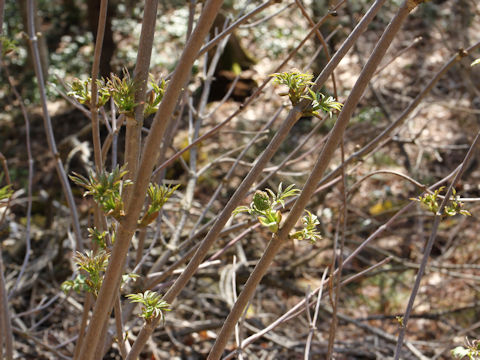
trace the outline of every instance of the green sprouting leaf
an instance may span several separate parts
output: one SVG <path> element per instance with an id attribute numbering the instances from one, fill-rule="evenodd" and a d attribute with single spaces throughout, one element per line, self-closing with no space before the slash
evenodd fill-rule
<path id="1" fill-rule="evenodd" d="M 71 91 L 68 92 L 67 95 L 73 97 L 80 103 L 85 105 L 90 106 L 91 98 L 91 83 L 92 79 L 88 78 L 87 80 L 74 79 L 70 85 Z M 103 79 L 97 79 L 97 107 L 101 107 L 105 105 L 110 98 L 110 91 L 106 84 L 105 80 Z"/>
<path id="2" fill-rule="evenodd" d="M 274 213 L 269 213 L 268 216 L 259 216 L 258 219 L 261 225 L 262 225 L 269 228 L 269 229 L 272 233 L 276 233 L 278 231 L 280 222 L 282 217 L 280 212 L 278 211 L 273 214 Z"/>
<path id="3" fill-rule="evenodd" d="M 139 220 L 138 225 L 140 227 L 144 227 L 148 225 L 154 221 L 157 217 L 161 209 L 171 196 L 174 192 L 174 191 L 178 189 L 180 185 L 172 186 L 174 187 L 160 185 L 151 183 L 148 188 L 147 192 L 150 202 L 150 204 L 147 210 L 143 216 L 141 220 Z"/>
<path id="4" fill-rule="evenodd" d="M 271 208 L 272 205 L 268 194 L 265 192 L 258 190 L 257 190 L 253 196 L 252 207 L 253 208 L 259 212 L 261 212 Z"/>
<path id="5" fill-rule="evenodd" d="M 298 104 L 305 92 L 308 87 L 315 84 L 311 80 L 313 79 L 313 75 L 305 73 L 301 73 L 300 71 L 294 69 L 294 70 L 287 72 L 279 73 L 275 73 L 269 76 L 274 77 L 277 84 L 284 85 L 288 87 L 288 92 L 280 95 L 288 95 L 291 103 L 294 106 Z"/>
<path id="6" fill-rule="evenodd" d="M 471 216 L 471 213 L 469 211 L 465 210 L 461 210 L 458 212 L 462 215 L 467 216 Z"/>
<path id="7" fill-rule="evenodd" d="M 8 202 L 8 201 L 13 194 L 14 193 L 12 189 L 10 184 L 8 185 L 6 185 L 0 188 L 0 208 L 3 207 L 7 206 Z"/>
<path id="8" fill-rule="evenodd" d="M 133 302 L 142 303 L 142 312 L 140 316 L 144 318 L 146 321 L 150 321 L 160 316 L 163 318 L 163 312 L 167 311 L 171 311 L 170 306 L 167 302 L 162 299 L 162 296 L 155 292 L 147 289 L 144 293 L 130 294 L 126 296 Z"/>
<path id="9" fill-rule="evenodd" d="M 135 93 L 137 88 L 137 84 L 130 76 L 129 72 L 125 68 L 123 71 L 123 78 L 121 79 L 116 75 L 112 75 L 107 84 L 109 88 L 111 96 L 115 103 L 120 113 L 125 114 L 129 117 L 134 117 L 134 108 L 138 105 L 135 101 Z"/>
<path id="10" fill-rule="evenodd" d="M 296 186 L 293 184 L 289 185 L 286 189 L 282 191 L 282 183 L 280 183 L 278 189 L 277 194 L 275 195 L 270 191 L 272 195 L 273 199 L 274 206 L 278 205 L 276 204 L 282 205 L 283 208 L 284 206 L 284 200 L 288 198 L 289 197 L 297 196 L 300 192 L 300 191 L 301 190 L 293 188 Z"/>
<path id="11" fill-rule="evenodd" d="M 309 88 L 307 94 L 302 97 L 311 101 L 310 109 L 305 110 L 304 115 L 316 116 L 320 116 L 320 111 L 327 113 L 331 118 L 333 111 L 340 111 L 343 106 L 340 102 L 337 102 L 334 98 L 330 96 L 326 96 L 320 92 L 315 92 Z"/>
<path id="12" fill-rule="evenodd" d="M 109 235 L 108 231 L 104 231 L 100 232 L 96 227 L 92 228 L 87 229 L 89 233 L 89 238 L 102 249 L 106 249 L 107 245 L 107 239 Z"/>
<path id="13" fill-rule="evenodd" d="M 305 210 L 306 214 L 302 219 L 303 228 L 290 234 L 289 236 L 291 239 L 302 240 L 308 240 L 312 243 L 316 242 L 316 241 L 321 239 L 321 235 L 317 229 L 317 227 L 320 223 L 317 216 L 313 214 L 307 210 Z"/>
<path id="14" fill-rule="evenodd" d="M 470 356 L 471 349 L 467 349 L 461 346 L 459 346 L 450 351 L 451 352 L 453 357 L 457 359 L 462 359 L 468 356 L 469 359 L 474 359 L 474 358 Z"/>
<path id="15" fill-rule="evenodd" d="M 240 206 L 236 208 L 232 213 L 233 217 L 234 216 L 238 214 L 243 212 L 247 212 L 250 213 L 250 208 L 246 206 Z"/>
<path id="16" fill-rule="evenodd" d="M 119 220 L 124 216 L 124 205 L 122 197 L 122 191 L 123 187 L 133 184 L 130 180 L 123 180 L 123 178 L 127 173 L 124 167 L 117 166 L 112 172 L 108 172 L 104 171 L 99 174 L 90 171 L 88 178 L 85 177 L 76 173 L 72 173 L 69 178 L 78 185 L 86 189 L 84 196 L 92 196 L 94 200 L 101 208 L 105 214 Z"/>
<path id="17" fill-rule="evenodd" d="M 476 65 L 480 64 L 480 58 L 478 59 L 477 59 L 471 63 L 471 65 L 472 67 Z"/>
<path id="18" fill-rule="evenodd" d="M 91 250 L 87 250 L 83 253 L 77 252 L 73 258 L 78 268 L 85 271 L 87 275 L 84 280 L 85 285 L 87 290 L 96 296 L 97 296 L 102 284 L 103 280 L 103 276 L 106 269 L 108 265 L 108 261 L 110 256 L 111 255 L 104 250 L 101 250 L 95 253 Z"/>
<path id="19" fill-rule="evenodd" d="M 410 200 L 418 201 L 433 214 L 437 214 L 439 207 L 440 199 L 439 194 L 446 188 L 443 186 L 436 190 L 432 193 L 428 193 L 424 195 L 417 198 L 413 198 Z M 461 208 L 465 205 L 460 201 L 456 193 L 455 189 L 452 189 L 452 196 L 449 201 L 446 205 L 444 209 L 444 214 L 448 216 L 453 216 L 459 214 L 466 216 L 471 216 L 470 212 Z"/>
<path id="20" fill-rule="evenodd" d="M 2 56 L 5 56 L 10 54 L 16 51 L 18 47 L 18 43 L 16 41 L 5 36 L 0 36 L 0 37 Z"/>
<path id="21" fill-rule="evenodd" d="M 166 90 L 168 82 L 162 79 L 159 84 L 155 81 L 152 75 L 150 73 L 150 86 L 153 88 L 147 93 L 144 111 L 145 116 L 148 116 L 156 112 Z"/>
<path id="22" fill-rule="evenodd" d="M 289 186 L 284 190 L 282 190 L 282 185 L 280 182 L 276 195 L 272 190 L 267 188 L 263 191 L 257 190 L 254 195 L 249 207 L 243 206 L 238 207 L 233 211 L 233 215 L 243 212 L 247 212 L 251 215 L 256 216 L 261 225 L 267 227 L 275 234 L 278 230 L 282 217 L 281 212 L 275 209 L 279 205 L 284 206 L 284 200 L 289 197 L 297 195 L 300 191 L 300 190 L 294 188 L 293 184 Z"/>
<path id="23" fill-rule="evenodd" d="M 88 291 L 89 289 L 86 283 L 86 279 L 88 278 L 82 274 L 78 274 L 75 278 L 74 280 L 68 280 L 63 282 L 61 286 L 61 290 L 66 294 L 72 290 L 78 293 L 80 293 L 83 291 Z"/>

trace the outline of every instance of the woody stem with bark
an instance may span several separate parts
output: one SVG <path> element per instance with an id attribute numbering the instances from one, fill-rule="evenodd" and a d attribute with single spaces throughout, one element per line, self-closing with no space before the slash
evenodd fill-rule
<path id="1" fill-rule="evenodd" d="M 415 98 L 395 121 L 394 121 L 385 129 L 365 146 L 348 157 L 345 161 L 345 165 L 349 164 L 357 160 L 360 160 L 365 155 L 372 151 L 381 141 L 385 139 L 397 128 L 402 124 L 403 124 L 408 117 L 417 107 L 426 96 L 434 87 L 441 78 L 456 64 L 463 58 L 480 47 L 480 42 L 478 42 L 463 51 L 457 53 L 450 58 L 441 68 L 430 81 Z M 339 166 L 322 179 L 321 182 L 323 184 L 331 180 L 335 177 L 338 176 L 341 170 L 341 166 Z"/>
<path id="2" fill-rule="evenodd" d="M 89 327 L 80 354 L 81 360 L 89 360 L 93 359 L 95 347 L 98 343 L 104 325 L 107 321 L 114 298 L 117 294 L 121 276 L 131 239 L 136 229 L 138 218 L 143 205 L 151 175 L 159 153 L 159 143 L 162 138 L 174 111 L 176 102 L 180 95 L 193 65 L 195 57 L 199 50 L 203 40 L 206 36 L 222 4 L 222 0 L 208 0 L 198 21 L 196 28 L 186 45 L 155 116 L 151 129 L 146 141 L 133 190 L 128 203 L 125 217 L 120 223 L 112 253 L 110 259 L 92 316 Z"/>
<path id="3" fill-rule="evenodd" d="M 208 360 L 216 360 L 220 358 L 228 340 L 237 322 L 263 276 L 269 268 L 271 263 L 283 244 L 287 241 L 290 231 L 298 220 L 312 196 L 331 159 L 341 140 L 346 127 L 369 81 L 388 48 L 407 16 L 418 3 L 406 0 L 387 27 L 362 71 L 343 107 L 323 149 L 317 160 L 313 170 L 289 214 L 283 226 L 276 235 L 270 241 L 261 259 L 254 269 L 226 320 L 209 355 Z M 375 3 L 382 3 L 382 0 Z"/>
<path id="4" fill-rule="evenodd" d="M 185 271 L 172 286 L 165 296 L 170 303 L 185 286 L 205 257 L 209 249 L 214 243 L 223 227 L 229 219 L 231 213 L 243 198 L 253 183 L 278 149 L 282 142 L 288 134 L 288 132 L 301 115 L 302 110 L 300 106 L 291 110 L 278 131 L 247 176 L 224 208 L 212 227 L 205 237 Z M 166 161 L 157 168 L 156 172 L 164 168 L 186 151 L 200 142 L 211 136 L 229 121 L 245 109 L 262 90 L 272 78 L 270 76 L 236 111 L 220 124 L 212 129 Z M 300 48 L 306 41 L 325 20 L 328 16 L 324 16 L 288 56 L 276 70 L 279 71 Z M 340 0 L 335 7 L 336 10 L 345 0 Z M 305 107 L 308 102 L 304 101 L 301 106 Z M 337 64 L 341 59 L 340 57 L 336 63 Z"/>
<path id="5" fill-rule="evenodd" d="M 101 146 L 98 113 L 98 98 L 97 87 L 98 89 L 97 81 L 99 73 L 100 61 L 102 51 L 106 20 L 107 14 L 108 0 L 101 0 L 98 24 L 94 52 L 94 60 L 92 66 L 91 95 L 90 108 L 92 127 L 92 134 L 94 153 L 95 165 L 98 173 L 102 172 L 102 165 Z"/>
<path id="6" fill-rule="evenodd" d="M 288 134 L 292 127 L 300 117 L 304 108 L 307 106 L 307 102 L 304 101 L 292 109 L 276 134 L 259 158 L 255 165 L 250 171 L 230 199 L 200 245 L 186 268 L 175 282 L 166 293 L 163 299 L 170 303 L 173 301 L 194 274 L 196 270 L 203 260 L 231 215 L 232 212 L 240 202 L 248 191 L 251 186 L 261 173 L 263 169 L 276 152 Z M 344 55 L 364 30 L 382 5 L 373 8 L 377 10 L 367 14 L 351 35 L 351 41 L 346 41 L 339 52 Z M 150 323 L 142 329 L 134 346 L 135 347 L 139 339 L 148 339 L 151 333 L 160 320 L 158 317 L 153 324 Z M 335 57 L 330 61 L 336 65 L 329 68 L 331 72 L 340 61 L 342 57 Z M 382 4 L 386 0 L 377 1 Z M 139 349 L 144 345 L 139 345 Z M 329 75 L 331 74 L 327 74 L 325 80 Z"/>
<path id="7" fill-rule="evenodd" d="M 306 100 L 292 109 L 275 136 L 265 150 L 260 156 L 254 167 L 250 171 L 224 208 L 214 224 L 202 242 L 196 253 L 185 270 L 172 286 L 166 294 L 164 298 L 167 302 L 171 302 L 186 284 L 206 255 L 209 249 L 216 239 L 219 233 L 229 218 L 232 212 L 243 198 L 245 194 L 261 172 L 267 163 L 275 153 L 287 135 L 289 131 L 301 115 L 304 107 L 308 104 Z M 370 22 L 385 0 L 378 0 L 376 4 L 371 8 L 375 11 L 370 11 L 359 24 L 342 46 L 338 53 L 342 56 L 334 56 L 325 69 L 329 69 L 322 72 L 326 80 L 330 74 L 328 71 L 333 71 L 340 61 L 343 56 L 358 38 Z"/>
<path id="8" fill-rule="evenodd" d="M 444 210 L 451 197 L 454 187 L 460 179 L 470 160 L 474 154 L 474 151 L 480 141 L 480 132 L 478 132 L 463 161 L 459 169 L 447 190 L 438 210 L 435 214 L 434 220 L 430 236 L 425 248 L 424 252 L 412 290 L 402 321 L 402 326 L 399 333 L 395 351 L 394 360 L 399 360 L 401 355 L 407 325 L 412 311 L 416 296 L 418 293 L 420 287 L 420 283 L 425 271 L 436 237 L 439 225 L 443 215 Z"/>
<path id="9" fill-rule="evenodd" d="M 158 0 L 145 0 L 144 16 L 143 19 L 136 65 L 134 72 L 135 96 L 135 101 L 136 105 L 133 118 L 127 116 L 126 123 L 126 139 L 125 158 L 128 172 L 126 178 L 134 180 L 137 175 L 141 146 L 141 131 L 144 119 L 144 105 L 146 94 L 150 63 L 152 51 L 156 21 L 158 4 Z M 132 190 L 127 187 L 127 194 Z"/>
<path id="10" fill-rule="evenodd" d="M 5 358 L 8 360 L 13 360 L 13 335 L 11 324 L 10 312 L 8 308 L 8 304 L 6 287 L 4 273 L 3 258 L 3 254 L 0 248 L 0 312 L 1 316 L 0 323 L 0 358 L 3 358 L 3 349 L 5 349 Z"/>

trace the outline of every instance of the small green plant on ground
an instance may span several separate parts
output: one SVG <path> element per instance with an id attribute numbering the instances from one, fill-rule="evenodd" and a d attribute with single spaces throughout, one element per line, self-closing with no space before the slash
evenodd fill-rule
<path id="1" fill-rule="evenodd" d="M 460 359 L 479 360 L 480 358 L 480 341 L 478 340 L 469 341 L 467 338 L 465 342 L 465 347 L 463 346 L 459 346 L 450 351 L 452 355 L 455 359 Z"/>

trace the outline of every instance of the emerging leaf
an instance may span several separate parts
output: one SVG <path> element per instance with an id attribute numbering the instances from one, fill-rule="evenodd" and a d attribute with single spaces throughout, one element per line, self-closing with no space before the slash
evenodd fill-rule
<path id="1" fill-rule="evenodd" d="M 253 200 L 253 207 L 260 212 L 268 209 L 271 207 L 271 203 L 268 194 L 262 191 L 258 190 L 254 193 Z"/>
<path id="2" fill-rule="evenodd" d="M 423 196 L 417 198 L 413 198 L 410 200 L 418 201 L 431 212 L 436 215 L 440 207 L 439 202 L 439 194 L 446 188 L 443 186 L 436 190 L 435 190 L 433 194 L 428 193 Z M 456 194 L 456 190 L 452 189 L 453 196 L 446 205 L 444 209 L 444 214 L 448 216 L 453 216 L 459 214 L 466 216 L 471 216 L 470 212 L 466 210 L 462 209 L 463 205 L 459 198 Z"/>
<path id="3" fill-rule="evenodd" d="M 76 184 L 83 187 L 87 190 L 84 194 L 84 196 L 91 195 L 96 203 L 99 205 L 106 215 L 111 216 L 117 220 L 120 220 L 124 215 L 124 206 L 122 196 L 122 190 L 124 186 L 127 186 L 133 183 L 129 180 L 123 180 L 123 178 L 127 173 L 124 166 L 121 168 L 117 166 L 112 172 L 103 171 L 102 173 L 98 174 L 90 171 L 88 179 L 76 173 L 69 176 Z"/>
<path id="4" fill-rule="evenodd" d="M 97 296 L 102 284 L 103 280 L 103 275 L 107 267 L 110 254 L 103 250 L 98 251 L 100 252 L 95 253 L 91 250 L 87 250 L 83 253 L 77 252 L 73 259 L 79 269 L 84 270 L 88 276 L 84 278 L 86 290 Z M 67 283 L 65 286 L 68 288 L 70 285 L 73 289 L 75 284 Z"/>
<path id="5" fill-rule="evenodd" d="M 137 87 L 137 85 L 133 79 L 131 79 L 130 75 L 125 68 L 123 71 L 123 78 L 121 79 L 116 75 L 112 75 L 107 84 L 109 88 L 111 96 L 115 103 L 118 108 L 119 112 L 125 114 L 129 117 L 134 117 L 134 108 L 138 105 L 135 101 L 135 94 Z"/>
<path id="6" fill-rule="evenodd" d="M 275 77 L 275 83 L 288 86 L 288 92 L 284 95 L 288 95 L 291 102 L 293 106 L 297 105 L 300 100 L 309 86 L 314 84 L 311 80 L 313 79 L 313 75 L 299 72 L 299 71 L 295 69 L 289 72 L 275 73 L 269 76 Z"/>
<path id="7" fill-rule="evenodd" d="M 7 185 L 0 188 L 0 208 L 3 207 L 7 206 L 8 202 L 8 201 L 13 194 L 13 190 L 11 189 L 11 185 Z"/>
<path id="8" fill-rule="evenodd" d="M 143 305 L 142 310 L 141 316 L 147 321 L 151 321 L 158 317 L 163 317 L 163 311 L 171 311 L 170 306 L 166 301 L 162 300 L 162 296 L 155 292 L 147 289 L 144 293 L 130 294 L 126 296 L 133 302 L 141 303 Z"/>
<path id="9" fill-rule="evenodd" d="M 77 78 L 70 84 L 71 91 L 67 93 L 68 96 L 72 96 L 74 98 L 80 103 L 85 105 L 90 106 L 91 100 L 91 77 L 83 81 Z M 110 98 L 110 93 L 109 89 L 105 83 L 105 79 L 97 79 L 97 107 L 103 107 Z"/>
<path id="10" fill-rule="evenodd" d="M 242 206 L 238 207 L 233 211 L 233 215 L 243 212 L 247 212 L 251 215 L 256 216 L 261 225 L 268 227 L 274 234 L 278 231 L 282 217 L 281 212 L 275 209 L 279 205 L 284 206 L 284 200 L 289 197 L 297 195 L 301 190 L 295 189 L 293 184 L 289 186 L 283 191 L 281 182 L 279 185 L 277 195 L 272 190 L 267 188 L 263 191 L 257 190 L 253 197 L 250 207 Z"/>
<path id="11" fill-rule="evenodd" d="M 161 209 L 171 196 L 174 192 L 174 191 L 178 189 L 180 185 L 177 185 L 171 188 L 170 186 L 160 186 L 157 184 L 153 184 L 151 183 L 147 191 L 148 196 L 150 200 L 150 204 L 147 210 L 141 220 L 139 220 L 138 227 L 145 227 L 151 223 L 157 218 L 158 214 Z"/>

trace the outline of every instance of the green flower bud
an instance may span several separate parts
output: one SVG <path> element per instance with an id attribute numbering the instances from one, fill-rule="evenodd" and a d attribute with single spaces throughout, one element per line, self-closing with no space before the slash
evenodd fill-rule
<path id="1" fill-rule="evenodd" d="M 257 190 L 254 195 L 253 198 L 253 207 L 259 211 L 264 211 L 270 208 L 271 207 L 271 203 L 269 197 L 267 193 L 259 190 Z"/>

